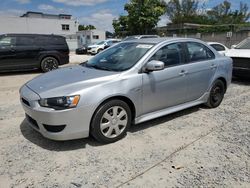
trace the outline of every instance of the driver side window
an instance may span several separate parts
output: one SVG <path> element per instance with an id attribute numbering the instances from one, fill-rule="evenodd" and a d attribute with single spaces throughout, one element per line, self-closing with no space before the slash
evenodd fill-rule
<path id="1" fill-rule="evenodd" d="M 165 67 L 174 66 L 182 63 L 183 61 L 183 52 L 182 45 L 179 43 L 172 43 L 174 44 L 170 44 L 163 47 L 154 54 L 150 59 L 150 61 L 153 60 L 161 61 L 164 62 L 165 66 Z"/>

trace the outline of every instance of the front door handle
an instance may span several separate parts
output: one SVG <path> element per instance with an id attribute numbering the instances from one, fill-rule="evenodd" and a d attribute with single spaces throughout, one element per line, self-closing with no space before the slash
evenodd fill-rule
<path id="1" fill-rule="evenodd" d="M 179 74 L 180 76 L 184 76 L 184 75 L 188 74 L 188 72 L 184 70 L 182 70 Z"/>

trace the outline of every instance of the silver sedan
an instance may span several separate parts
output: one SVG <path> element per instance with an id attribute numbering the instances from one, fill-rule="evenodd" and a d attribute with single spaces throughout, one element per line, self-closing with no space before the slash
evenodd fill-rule
<path id="1" fill-rule="evenodd" d="M 87 62 L 82 64 L 53 71 L 39 76 L 25 84 L 20 90 L 20 94 L 21 102 L 25 112 L 27 121 L 31 127 L 38 131 L 45 137 L 55 140 L 67 140 L 87 137 L 91 134 L 99 141 L 105 143 L 115 142 L 125 136 L 131 124 L 135 124 L 143 122 L 197 105 L 204 104 L 212 108 L 219 106 L 222 101 L 227 88 L 231 81 L 232 71 L 232 62 L 231 58 L 219 55 L 214 49 L 202 41 L 193 39 L 169 38 L 155 38 L 153 39 L 144 39 L 122 42 L 102 52 Z"/>

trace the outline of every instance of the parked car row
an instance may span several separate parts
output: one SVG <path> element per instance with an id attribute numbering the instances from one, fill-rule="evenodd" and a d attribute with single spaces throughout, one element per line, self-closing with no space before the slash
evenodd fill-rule
<path id="1" fill-rule="evenodd" d="M 22 70 L 41 69 L 44 73 L 58 68 L 59 65 L 67 64 L 69 61 L 69 49 L 66 41 L 64 37 L 55 35 L 48 35 L 26 34 L 8 34 L 4 35 L 0 35 L 0 72 Z M 248 38 L 243 41 L 237 45 L 235 45 L 233 49 L 229 49 L 224 45 L 217 42 L 209 42 L 207 43 L 222 55 L 228 56 L 232 58 L 234 67 L 233 72 L 234 76 L 245 77 L 250 77 L 250 38 Z M 76 54 L 84 54 L 88 53 L 94 55 L 106 49 L 115 44 L 122 42 L 118 39 L 108 39 L 92 45 L 86 46 L 76 49 Z M 130 41 L 149 38 L 154 38 L 156 39 L 161 37 L 155 35 L 135 35 L 126 37 L 123 41 Z"/>
<path id="2" fill-rule="evenodd" d="M 120 40 L 121 39 L 110 39 L 102 41 L 101 41 L 97 43 L 89 45 L 90 46 L 83 46 L 79 48 L 76 49 L 76 54 L 90 54 L 94 55 L 102 51 L 102 50 L 106 49 L 115 44 L 122 41 Z M 135 35 L 131 36 L 127 36 L 125 39 L 121 40 L 124 41 L 134 40 L 146 38 L 159 38 L 159 36 L 157 35 Z"/>

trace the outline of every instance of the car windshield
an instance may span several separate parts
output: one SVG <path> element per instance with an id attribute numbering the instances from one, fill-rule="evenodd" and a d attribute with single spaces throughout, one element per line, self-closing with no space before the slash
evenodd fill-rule
<path id="1" fill-rule="evenodd" d="M 248 38 L 244 40 L 238 44 L 235 48 L 236 49 L 250 49 L 250 38 Z"/>
<path id="2" fill-rule="evenodd" d="M 105 43 L 105 41 L 100 41 L 102 42 L 97 43 L 97 45 L 101 45 Z"/>
<path id="3" fill-rule="evenodd" d="M 151 44 L 139 43 L 135 42 L 132 42 L 128 43 L 122 43 L 118 44 L 115 46 L 108 49 L 97 55 L 84 64 L 81 64 L 84 66 L 93 68 L 98 69 L 112 71 L 124 71 L 129 69 L 137 63 L 146 53 L 149 49 L 153 47 L 153 45 Z"/>

